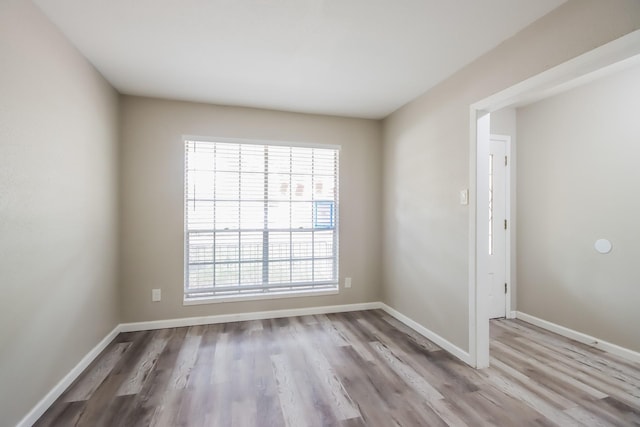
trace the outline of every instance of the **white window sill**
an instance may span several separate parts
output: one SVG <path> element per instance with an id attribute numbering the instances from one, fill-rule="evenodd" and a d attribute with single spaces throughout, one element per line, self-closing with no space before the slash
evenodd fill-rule
<path id="1" fill-rule="evenodd" d="M 272 299 L 278 299 L 302 297 L 317 296 L 332 295 L 339 294 L 339 288 L 337 287 L 333 289 L 307 290 L 299 291 L 292 291 L 279 293 L 265 294 L 254 294 L 236 295 L 194 298 L 184 299 L 182 305 L 187 306 L 192 305 L 211 304 L 227 302 L 235 302 L 261 300 Z"/>

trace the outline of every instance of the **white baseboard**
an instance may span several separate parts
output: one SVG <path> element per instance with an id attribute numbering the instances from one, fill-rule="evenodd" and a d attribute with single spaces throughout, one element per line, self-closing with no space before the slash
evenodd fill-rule
<path id="1" fill-rule="evenodd" d="M 401 313 L 389 306 L 381 302 L 381 307 L 384 311 L 404 324 L 422 335 L 446 351 L 459 359 L 468 365 L 473 366 L 471 355 L 444 338 Z"/>
<path id="2" fill-rule="evenodd" d="M 29 427 L 33 425 L 55 401 L 91 363 L 113 340 L 120 332 L 120 324 L 109 333 L 92 349 L 81 359 L 79 363 L 52 388 L 31 410 L 15 427 Z"/>
<path id="3" fill-rule="evenodd" d="M 334 313 L 365 310 L 378 309 L 382 307 L 380 302 L 364 303 L 314 307 L 295 309 L 290 309 L 243 313 L 181 318 L 154 321 L 127 323 L 121 324 L 121 332 L 127 332 L 168 328 L 233 322 L 240 321 L 258 320 L 309 315 Z"/>
<path id="4" fill-rule="evenodd" d="M 517 317 L 517 311 L 510 311 L 507 316 L 507 319 L 516 319 Z"/>
<path id="5" fill-rule="evenodd" d="M 366 303 L 313 307 L 298 309 L 279 310 L 198 317 L 172 319 L 157 321 L 127 323 L 119 324 L 92 349 L 82 359 L 72 370 L 49 391 L 45 397 L 40 400 L 22 420 L 15 427 L 31 427 L 55 401 L 108 345 L 120 332 L 128 332 L 157 329 L 219 323 L 239 321 L 254 320 L 309 315 L 378 309 L 383 305 L 379 302 Z"/>
<path id="6" fill-rule="evenodd" d="M 560 335 L 602 350 L 621 357 L 633 362 L 640 363 L 640 353 L 597 338 L 568 328 L 533 316 L 519 311 L 516 311 L 516 318 L 544 329 L 556 333 Z"/>
<path id="7" fill-rule="evenodd" d="M 208 316 L 183 318 L 154 321 L 127 323 L 119 324 L 92 349 L 82 359 L 78 364 L 43 397 L 15 427 L 31 427 L 55 401 L 108 345 L 120 332 L 128 332 L 200 325 L 252 320 L 257 320 L 308 315 L 324 314 L 377 309 L 381 309 L 398 320 L 422 335 L 467 364 L 472 365 L 469 353 L 461 349 L 413 320 L 387 305 L 380 302 L 363 303 L 279 310 Z"/>

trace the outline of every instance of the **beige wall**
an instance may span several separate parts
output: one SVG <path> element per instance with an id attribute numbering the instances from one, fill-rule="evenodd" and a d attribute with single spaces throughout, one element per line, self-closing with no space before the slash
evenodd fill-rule
<path id="1" fill-rule="evenodd" d="M 128 322 L 244 312 L 378 301 L 380 297 L 381 275 L 380 271 L 381 257 L 381 124 L 376 121 L 299 114 L 132 97 L 123 97 L 121 103 L 122 136 L 121 147 L 121 273 L 123 321 Z M 184 158 L 183 135 L 293 141 L 341 145 L 340 172 L 340 277 L 353 277 L 353 288 L 340 290 L 338 295 L 183 306 L 183 184 Z M 151 288 L 162 288 L 162 302 L 151 303 Z"/>
<path id="2" fill-rule="evenodd" d="M 117 202 L 117 94 L 62 36 L 30 1 L 10 1 L 0 2 L 0 395 L 0 426 L 14 425 L 118 323 L 116 272 Z"/>
<path id="3" fill-rule="evenodd" d="M 570 0 L 414 101 L 400 109 L 385 120 L 383 128 L 384 138 L 384 301 L 396 309 L 463 349 L 468 349 L 468 299 L 469 207 L 458 205 L 458 191 L 469 187 L 469 105 L 551 67 L 590 50 L 640 27 L 640 2 L 633 0 Z"/>
<path id="4" fill-rule="evenodd" d="M 640 259 L 640 227 L 638 223 L 640 208 L 640 176 L 638 165 L 640 158 L 640 65 L 518 110 L 519 167 L 518 172 L 518 258 L 518 310 L 636 351 L 640 351 L 640 334 L 637 327 L 640 323 L 640 271 L 637 264 Z M 598 254 L 592 245 L 598 238 L 607 238 L 613 242 L 613 251 L 606 255 Z"/>

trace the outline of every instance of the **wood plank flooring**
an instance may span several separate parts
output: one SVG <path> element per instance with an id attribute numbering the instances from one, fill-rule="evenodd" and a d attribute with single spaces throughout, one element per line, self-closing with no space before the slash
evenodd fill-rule
<path id="1" fill-rule="evenodd" d="M 479 371 L 469 368 L 426 339 L 380 310 L 199 326 L 120 334 L 38 421 L 37 426 L 344 426 L 625 426 L 640 425 L 640 366 L 516 320 L 492 320 L 491 368 Z"/>

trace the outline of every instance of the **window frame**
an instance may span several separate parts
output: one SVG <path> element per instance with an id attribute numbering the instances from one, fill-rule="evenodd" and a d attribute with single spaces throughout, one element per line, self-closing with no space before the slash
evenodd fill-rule
<path id="1" fill-rule="evenodd" d="M 183 239 L 183 305 L 194 305 L 236 301 L 248 301 L 266 299 L 278 299 L 298 297 L 329 295 L 339 294 L 340 288 L 339 261 L 339 221 L 340 165 L 341 145 L 312 143 L 294 141 L 254 139 L 206 137 L 191 135 L 182 135 L 183 161 Z M 188 297 L 189 253 L 189 241 L 187 237 L 189 232 L 187 219 L 188 203 L 187 172 L 187 159 L 186 146 L 187 142 L 224 143 L 247 145 L 263 145 L 285 147 L 292 147 L 326 149 L 336 150 L 338 155 L 337 167 L 335 172 L 336 192 L 332 209 L 334 226 L 333 240 L 335 249 L 335 280 L 314 282 L 318 285 L 335 285 L 331 287 L 325 287 L 314 289 L 307 288 L 298 290 L 292 289 L 286 291 L 269 293 L 264 291 L 257 293 L 217 295 L 212 295 L 197 297 Z M 317 207 L 312 205 L 314 216 L 312 228 L 315 231 Z M 326 230 L 326 227 L 317 227 L 318 231 Z M 293 284 L 289 287 L 302 286 Z M 290 227 L 288 231 L 296 230 Z M 285 284 L 280 287 L 287 287 Z"/>

